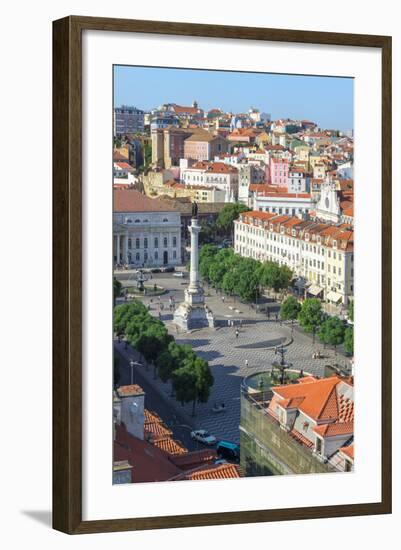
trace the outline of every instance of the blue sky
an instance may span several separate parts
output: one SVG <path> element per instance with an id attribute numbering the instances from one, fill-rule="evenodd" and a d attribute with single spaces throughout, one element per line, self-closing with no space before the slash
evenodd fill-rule
<path id="1" fill-rule="evenodd" d="M 163 103 L 175 103 L 189 106 L 195 99 L 203 109 L 218 108 L 234 112 L 246 112 L 251 106 L 271 114 L 273 119 L 284 118 L 305 119 L 314 120 L 320 127 L 344 130 L 353 129 L 353 80 L 348 78 L 326 77 L 216 71 L 126 66 L 115 66 L 114 71 L 114 106 L 129 104 L 145 110 L 149 110 Z"/>

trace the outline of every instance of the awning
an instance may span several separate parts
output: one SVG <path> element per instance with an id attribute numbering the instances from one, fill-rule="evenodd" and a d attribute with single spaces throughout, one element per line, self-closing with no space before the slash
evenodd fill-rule
<path id="1" fill-rule="evenodd" d="M 307 290 L 308 293 L 313 295 L 316 296 L 320 294 L 323 290 L 323 288 L 317 285 L 311 285 Z"/>
<path id="2" fill-rule="evenodd" d="M 342 300 L 342 298 L 341 294 L 338 293 L 333 291 L 329 291 L 326 297 L 327 300 L 333 302 L 333 303 L 337 303 Z"/>

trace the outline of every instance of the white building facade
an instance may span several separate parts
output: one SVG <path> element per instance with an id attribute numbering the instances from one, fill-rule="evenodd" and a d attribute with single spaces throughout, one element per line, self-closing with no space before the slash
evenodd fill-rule
<path id="1" fill-rule="evenodd" d="M 253 211 L 242 213 L 234 223 L 234 251 L 244 257 L 251 257 L 260 261 L 271 261 L 281 265 L 286 265 L 293 271 L 294 277 L 305 280 L 307 284 L 305 288 L 306 295 L 319 297 L 331 303 L 347 305 L 354 292 L 353 284 L 354 270 L 353 231 L 348 225 L 335 226 L 311 221 L 302 220 L 296 217 Z"/>
<path id="2" fill-rule="evenodd" d="M 135 190 L 115 189 L 114 194 L 113 233 L 113 251 L 115 264 L 128 264 L 139 267 L 175 266 L 181 264 L 181 226 L 180 213 L 174 210 L 168 203 L 147 197 Z"/>
<path id="3" fill-rule="evenodd" d="M 255 192 L 253 199 L 253 209 L 262 212 L 269 212 L 275 214 L 281 214 L 300 217 L 308 215 L 310 211 L 314 209 L 314 203 L 310 194 L 308 193 L 293 193 Z"/>
<path id="4" fill-rule="evenodd" d="M 236 202 L 238 199 L 238 185 L 239 181 L 237 169 L 221 162 L 210 163 L 204 162 L 198 162 L 191 167 L 181 170 L 181 179 L 185 185 L 200 185 L 214 187 L 225 192 L 225 197 L 224 202 Z"/>

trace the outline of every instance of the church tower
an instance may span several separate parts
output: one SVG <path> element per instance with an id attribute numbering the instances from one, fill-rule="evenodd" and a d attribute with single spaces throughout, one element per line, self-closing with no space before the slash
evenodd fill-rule
<path id="1" fill-rule="evenodd" d="M 335 182 L 330 179 L 328 176 L 321 185 L 320 199 L 318 201 L 316 207 L 316 218 L 325 221 L 336 224 L 340 222 L 341 216 L 341 210 L 339 197 Z"/>

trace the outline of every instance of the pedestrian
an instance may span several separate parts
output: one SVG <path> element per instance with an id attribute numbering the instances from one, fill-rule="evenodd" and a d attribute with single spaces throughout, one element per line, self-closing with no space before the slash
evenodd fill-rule
<path id="1" fill-rule="evenodd" d="M 223 295 L 222 297 L 222 301 L 224 304 L 225 300 L 225 298 Z"/>
<path id="2" fill-rule="evenodd" d="M 246 359 L 245 362 L 245 367 L 248 367 L 249 365 L 248 359 Z"/>
<path id="3" fill-rule="evenodd" d="M 238 340 L 239 333 L 238 329 L 236 329 L 235 335 L 236 333 L 236 337 Z"/>

